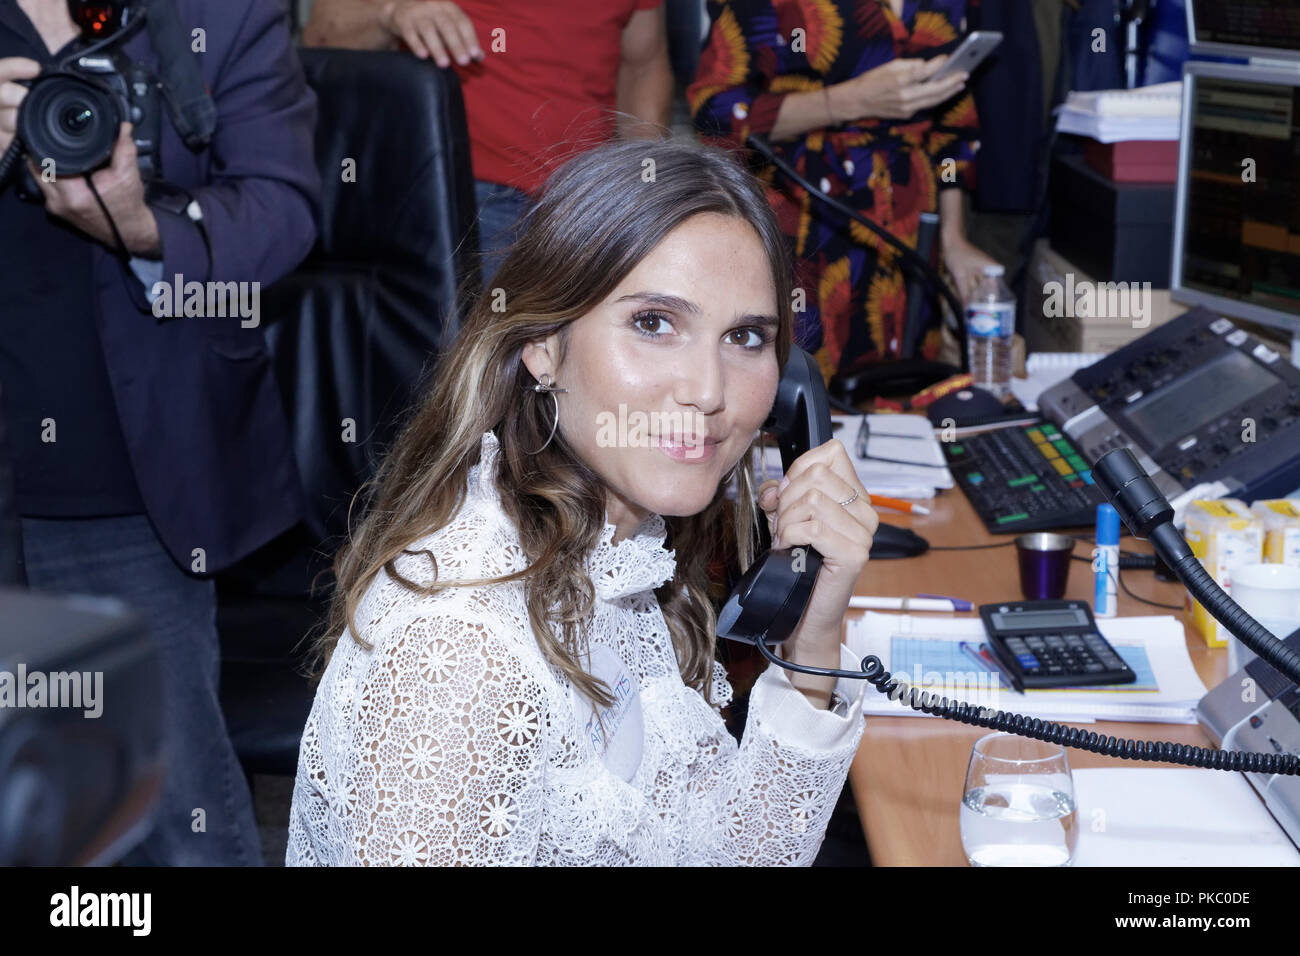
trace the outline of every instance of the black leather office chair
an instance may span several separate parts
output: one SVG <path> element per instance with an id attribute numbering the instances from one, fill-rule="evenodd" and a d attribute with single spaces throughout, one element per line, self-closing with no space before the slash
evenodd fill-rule
<path id="1" fill-rule="evenodd" d="M 219 577 L 218 625 L 223 649 L 222 702 L 235 748 L 248 772 L 292 774 L 313 691 L 299 673 L 306 648 L 302 639 L 321 618 L 328 596 L 329 562 L 346 529 L 348 501 L 374 470 L 403 413 L 419 395 L 438 349 L 455 338 L 453 312 L 458 282 L 477 281 L 478 237 L 468 135 L 456 74 L 406 54 L 306 48 L 300 53 L 308 81 L 320 101 L 315 155 L 323 180 L 320 236 L 306 262 L 262 296 L 262 320 L 293 431 L 294 447 L 309 506 L 304 523 Z M 314 578 L 324 570 L 317 595 L 308 596 Z"/>

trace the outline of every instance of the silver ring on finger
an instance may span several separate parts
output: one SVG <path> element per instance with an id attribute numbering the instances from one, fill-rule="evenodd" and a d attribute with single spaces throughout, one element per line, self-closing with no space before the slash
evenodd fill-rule
<path id="1" fill-rule="evenodd" d="M 848 499 L 838 502 L 839 505 L 846 507 L 858 498 L 860 493 L 855 491 L 853 495 Z"/>

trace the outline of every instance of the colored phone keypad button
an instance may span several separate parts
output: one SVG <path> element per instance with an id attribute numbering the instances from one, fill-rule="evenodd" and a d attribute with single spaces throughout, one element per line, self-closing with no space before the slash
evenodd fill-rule
<path id="1" fill-rule="evenodd" d="M 1080 477 L 1089 485 L 1095 484 L 1093 479 L 1091 469 L 1079 471 Z"/>
<path id="2" fill-rule="evenodd" d="M 1042 432 L 1038 429 L 1028 429 L 1027 434 L 1035 443 L 1043 441 Z"/>
<path id="3" fill-rule="evenodd" d="M 1047 460 L 1061 459 L 1060 453 L 1053 447 L 1049 445 L 1039 446 L 1039 449 Z"/>
<path id="4" fill-rule="evenodd" d="M 1035 484 L 1031 486 L 1030 490 L 1034 492 L 1040 492 L 1045 490 L 1045 486 L 1041 484 Z"/>
<path id="5" fill-rule="evenodd" d="M 1069 456 L 1074 455 L 1074 450 L 1070 444 L 1063 440 L 1054 440 L 1052 444 L 1062 455 Z"/>
<path id="6" fill-rule="evenodd" d="M 1076 455 L 1070 455 L 1067 459 L 1071 465 L 1076 471 L 1081 473 L 1088 468 L 1087 463 L 1081 458 Z"/>
<path id="7" fill-rule="evenodd" d="M 1037 481 L 1036 476 L 1032 475 L 1025 475 L 1017 478 L 1008 480 L 1006 484 L 1010 487 L 1018 487 L 1025 484 L 1031 483 Z"/>
<path id="8" fill-rule="evenodd" d="M 980 484 L 984 479 L 981 473 L 975 472 L 968 475 L 968 480 L 973 484 Z"/>
<path id="9" fill-rule="evenodd" d="M 1072 470 L 1065 460 L 1059 458 L 1051 460 L 1051 464 L 1054 466 L 1058 473 L 1064 476 L 1072 474 Z"/>
<path id="10" fill-rule="evenodd" d="M 996 523 L 1001 524 L 1028 518 L 1028 513 L 1024 512 L 1014 514 L 1003 516 L 996 518 Z"/>

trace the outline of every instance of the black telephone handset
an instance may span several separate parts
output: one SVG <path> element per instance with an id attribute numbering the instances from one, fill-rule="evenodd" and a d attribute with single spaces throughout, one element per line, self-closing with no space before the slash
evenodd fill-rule
<path id="1" fill-rule="evenodd" d="M 796 628 L 810 598 L 822 561 L 821 555 L 809 546 L 770 550 L 758 558 L 741 577 L 718 615 L 718 636 L 755 645 L 760 637 L 768 644 L 783 642 Z M 787 473 L 797 458 L 832 438 L 830 407 L 821 370 L 813 357 L 794 345 L 783 370 L 773 408 L 762 428 L 776 435 L 784 469 Z"/>

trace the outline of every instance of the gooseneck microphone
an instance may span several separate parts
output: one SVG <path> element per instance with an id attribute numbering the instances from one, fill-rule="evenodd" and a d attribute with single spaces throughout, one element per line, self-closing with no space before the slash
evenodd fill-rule
<path id="1" fill-rule="evenodd" d="M 1252 618 L 1224 591 L 1203 566 L 1173 523 L 1174 510 L 1126 446 L 1108 452 L 1096 461 L 1091 474 L 1132 534 L 1139 539 L 1150 539 L 1154 549 L 1209 613 L 1257 655 L 1273 666 L 1293 683 L 1300 683 L 1300 656 Z"/>

